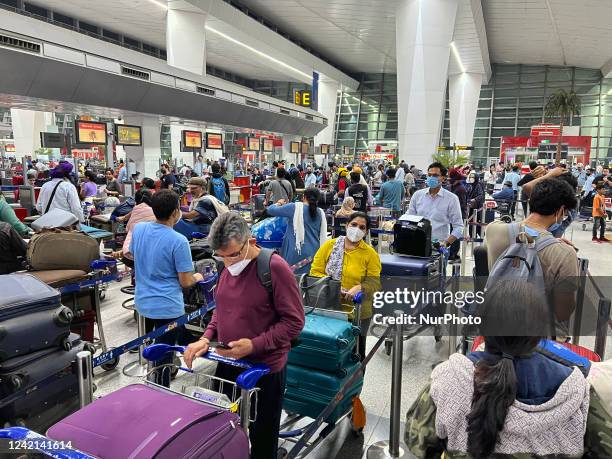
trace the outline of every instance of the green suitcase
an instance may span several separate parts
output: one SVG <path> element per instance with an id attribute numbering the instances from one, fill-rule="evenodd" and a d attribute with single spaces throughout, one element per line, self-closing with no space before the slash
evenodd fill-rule
<path id="1" fill-rule="evenodd" d="M 335 373 L 323 372 L 291 364 L 287 365 L 286 388 L 283 405 L 284 410 L 290 413 L 298 414 L 315 419 L 336 396 L 345 382 L 349 379 L 352 374 L 360 370 L 360 363 L 354 363 L 346 368 L 347 376 L 340 377 Z M 350 410 L 352 405 L 352 398 L 360 394 L 363 384 L 363 374 L 347 391 L 343 399 L 325 421 L 329 423 L 335 423 L 339 418 Z"/>

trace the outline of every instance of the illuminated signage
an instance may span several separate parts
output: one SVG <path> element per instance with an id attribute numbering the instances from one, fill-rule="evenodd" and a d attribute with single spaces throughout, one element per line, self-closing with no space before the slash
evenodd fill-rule
<path id="1" fill-rule="evenodd" d="M 312 92 L 307 90 L 301 90 L 303 91 L 296 90 L 294 93 L 294 103 L 297 105 L 305 107 L 311 107 L 312 105 Z"/>
<path id="2" fill-rule="evenodd" d="M 248 139 L 248 148 L 246 148 L 250 151 L 259 151 L 260 149 L 260 138 L 250 137 Z"/>
<path id="3" fill-rule="evenodd" d="M 326 155 L 329 154 L 329 145 L 327 144 L 321 144 L 320 147 L 320 151 L 322 155 Z"/>
<path id="4" fill-rule="evenodd" d="M 75 123 L 75 136 L 77 144 L 78 143 L 106 145 L 106 123 L 78 120 Z"/>
<path id="5" fill-rule="evenodd" d="M 266 152 L 273 152 L 274 150 L 274 144 L 272 139 L 263 139 L 263 151 Z"/>
<path id="6" fill-rule="evenodd" d="M 207 149 L 217 149 L 221 150 L 222 148 L 222 134 L 214 133 L 206 133 L 206 141 Z"/>
<path id="7" fill-rule="evenodd" d="M 300 143 L 298 142 L 291 142 L 290 145 L 290 153 L 294 154 L 298 154 L 300 150 Z"/>
<path id="8" fill-rule="evenodd" d="M 202 147 L 202 133 L 199 131 L 194 131 L 182 130 L 182 138 L 183 148 L 199 149 L 203 148 Z"/>
<path id="9" fill-rule="evenodd" d="M 141 127 L 137 126 L 127 125 L 121 125 L 117 124 L 115 127 L 115 139 L 117 145 L 132 146 L 142 146 L 142 136 Z"/>
<path id="10" fill-rule="evenodd" d="M 301 145 L 301 153 L 304 154 L 308 154 L 309 152 L 309 143 L 305 142 L 304 141 Z"/>

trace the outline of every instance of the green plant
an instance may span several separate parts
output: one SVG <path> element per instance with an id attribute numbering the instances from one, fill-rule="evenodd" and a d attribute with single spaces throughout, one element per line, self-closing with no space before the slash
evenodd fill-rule
<path id="1" fill-rule="evenodd" d="M 560 127 L 555 162 L 559 165 L 561 158 L 562 140 L 564 124 L 565 120 L 570 117 L 579 113 L 580 107 L 580 98 L 573 90 L 567 91 L 563 89 L 560 89 L 550 96 L 545 106 L 545 112 L 546 116 L 559 118 L 559 125 Z"/>
<path id="2" fill-rule="evenodd" d="M 456 165 L 462 166 L 468 163 L 470 159 L 469 156 L 462 154 L 455 154 L 451 151 L 444 151 L 432 155 L 433 162 L 439 162 L 443 165 L 448 169 L 452 168 Z"/>

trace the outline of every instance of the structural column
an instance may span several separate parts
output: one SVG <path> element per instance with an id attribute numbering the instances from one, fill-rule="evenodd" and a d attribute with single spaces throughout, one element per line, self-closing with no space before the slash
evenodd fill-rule
<path id="1" fill-rule="evenodd" d="M 291 142 L 301 142 L 301 137 L 289 135 L 283 135 L 282 137 L 283 145 L 282 150 L 282 154 L 280 160 L 285 160 L 288 167 L 291 163 L 298 164 L 299 160 L 300 160 L 301 156 L 300 154 L 296 155 L 290 151 L 290 146 Z"/>
<path id="2" fill-rule="evenodd" d="M 449 96 L 450 118 L 450 140 L 451 144 L 472 146 L 475 123 L 479 100 L 482 78 L 482 74 L 466 73 L 462 73 L 449 76 Z"/>
<path id="3" fill-rule="evenodd" d="M 161 156 L 161 124 L 158 116 L 137 116 L 135 117 L 126 117 L 124 120 L 125 124 L 136 125 L 142 127 L 142 146 L 138 147 L 130 146 L 123 147 L 126 156 L 123 158 L 120 153 L 121 151 L 118 147 L 117 154 L 117 159 L 134 160 L 136 167 L 136 171 L 140 173 L 141 178 L 148 177 L 154 179 L 159 168 L 159 164 Z"/>
<path id="4" fill-rule="evenodd" d="M 16 159 L 19 160 L 25 156 L 30 155 L 35 159 L 34 152 L 41 147 L 40 140 L 40 132 L 57 132 L 57 127 L 55 126 L 53 113 L 19 109 L 11 109 L 11 119 L 14 142 L 16 150 Z"/>
<path id="5" fill-rule="evenodd" d="M 399 156 L 407 162 L 424 169 L 429 163 L 439 141 L 440 128 L 443 114 L 451 42 L 453 37 L 458 0 L 400 0 L 397 7 L 396 18 L 396 42 Z"/>
<path id="6" fill-rule="evenodd" d="M 169 0 L 168 5 L 166 32 L 167 62 L 171 66 L 200 75 L 205 74 L 206 65 L 205 26 L 208 13 L 183 0 Z"/>
<path id="7" fill-rule="evenodd" d="M 318 133 L 315 137 L 315 145 L 317 146 L 321 144 L 333 144 L 334 140 L 335 121 L 338 93 L 340 87 L 339 83 L 324 76 L 325 75 L 320 75 L 318 90 L 318 111 L 327 118 L 328 122 L 327 127 Z"/>

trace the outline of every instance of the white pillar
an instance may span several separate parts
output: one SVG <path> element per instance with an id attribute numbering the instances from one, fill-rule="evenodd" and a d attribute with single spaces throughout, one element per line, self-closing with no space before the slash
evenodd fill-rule
<path id="1" fill-rule="evenodd" d="M 11 118 L 13 135 L 16 151 L 15 156 L 18 161 L 25 156 L 30 155 L 34 158 L 34 151 L 41 148 L 40 139 L 40 132 L 47 132 L 47 129 L 55 129 L 48 132 L 57 132 L 57 128 L 53 128 L 54 122 L 54 117 L 53 113 L 19 109 L 11 109 Z"/>
<path id="2" fill-rule="evenodd" d="M 422 169 L 427 167 L 439 141 L 439 133 L 444 106 L 450 47 L 454 31 L 458 0 L 399 0 L 396 15 L 396 43 L 399 158 Z"/>
<path id="3" fill-rule="evenodd" d="M 125 124 L 141 126 L 142 130 L 142 146 L 138 147 L 130 146 L 123 147 L 125 154 L 125 160 L 133 159 L 136 164 L 136 171 L 140 173 L 140 178 L 148 177 L 155 179 L 155 175 L 159 168 L 159 161 L 161 157 L 161 124 L 158 116 L 144 116 L 125 117 L 124 122 Z M 120 150 L 118 147 L 117 152 L 117 158 L 121 160 Z"/>
<path id="4" fill-rule="evenodd" d="M 206 35 L 205 28 L 207 13 L 182 0 L 170 0 L 168 6 L 166 32 L 167 64 L 200 75 L 204 75 L 206 68 L 206 50 L 205 39 Z"/>
<path id="5" fill-rule="evenodd" d="M 333 144 L 335 127 L 335 119 L 338 93 L 339 87 L 340 89 L 339 83 L 324 76 L 320 75 L 318 90 L 318 111 L 327 118 L 328 122 L 327 127 L 318 133 L 315 137 L 315 145 L 317 146 L 321 144 Z"/>
<path id="6" fill-rule="evenodd" d="M 450 119 L 450 143 L 452 144 L 472 146 L 475 123 L 479 100 L 482 78 L 482 74 L 464 73 L 449 76 L 449 97 Z"/>
<path id="7" fill-rule="evenodd" d="M 181 151 L 182 131 L 185 130 L 202 132 L 202 143 L 205 147 L 205 135 L 206 129 L 192 126 L 182 125 L 171 125 L 170 128 L 171 137 L 172 159 L 176 161 L 178 168 L 183 164 L 193 167 L 194 163 L 193 151 L 185 150 L 187 151 Z M 196 153 L 196 158 L 199 153 L 203 155 L 204 159 L 208 158 L 212 160 L 218 159 L 209 154 L 204 150 Z"/>

